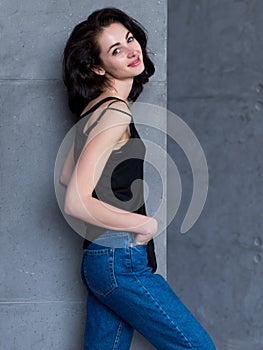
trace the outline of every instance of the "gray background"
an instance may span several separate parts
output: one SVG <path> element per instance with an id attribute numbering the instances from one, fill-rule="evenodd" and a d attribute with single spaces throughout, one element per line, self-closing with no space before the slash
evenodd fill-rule
<path id="1" fill-rule="evenodd" d="M 168 229 L 167 239 L 168 251 L 168 281 L 181 298 L 207 328 L 220 350 L 263 350 L 263 269 L 262 260 L 263 188 L 262 183 L 263 115 L 263 68 L 262 64 L 263 54 L 262 34 L 263 30 L 263 1 L 197 0 L 169 0 L 168 57 L 168 108 L 183 118 L 196 134 L 206 155 L 210 176 L 208 197 L 202 214 L 191 230 L 185 235 L 180 235 L 179 230 L 191 197 L 192 187 L 191 169 L 180 149 L 174 143 L 168 142 L 169 152 L 173 155 L 180 170 L 183 184 L 183 193 L 181 207 L 173 223 Z"/>
<path id="2" fill-rule="evenodd" d="M 127 12 L 141 22 L 149 30 L 149 48 L 156 67 L 156 73 L 140 97 L 140 101 L 152 103 L 166 107 L 166 59 L 167 4 L 165 0 L 158 1 L 152 0 L 145 6 L 138 0 L 130 2 L 110 1 L 34 1 L 2 0 L 0 6 L 0 31 L 1 39 L 0 62 L 1 136 L 1 225 L 0 262 L 1 269 L 0 310 L 0 325 L 1 331 L 0 350 L 45 350 L 50 349 L 77 350 L 83 348 L 83 340 L 86 291 L 80 279 L 80 264 L 82 256 L 82 238 L 68 225 L 60 211 L 56 200 L 53 181 L 53 175 L 56 157 L 61 142 L 73 124 L 72 116 L 68 110 L 66 92 L 61 79 L 61 66 L 62 52 L 69 35 L 75 25 L 86 18 L 93 10 L 108 6 L 115 6 Z M 156 242 L 158 253 L 158 271 L 166 277 L 166 238 L 165 233 L 157 237 Z M 132 348 L 137 350 L 153 348 L 136 331 Z M 153 203 L 160 196 L 157 190 L 152 198 Z M 151 178 L 150 172 L 146 168 L 147 176 Z M 162 137 L 159 141 L 165 145 Z M 149 213 L 154 209 L 149 206 Z M 165 167 L 165 159 L 161 160 Z"/>
<path id="3" fill-rule="evenodd" d="M 189 203 L 192 187 L 191 171 L 188 163 L 178 146 L 170 142 L 168 149 L 175 159 L 182 178 L 183 196 L 179 212 L 168 231 L 168 281 L 185 303 L 208 329 L 219 350 L 262 350 L 263 307 L 262 298 L 262 112 L 263 98 L 262 63 L 262 21 L 263 5 L 261 1 L 174 0 L 169 2 L 168 75 L 168 107 L 184 119 L 195 133 L 201 143 L 207 158 L 210 179 L 208 198 L 202 214 L 192 229 L 185 235 L 180 235 L 179 228 Z M 61 54 L 67 37 L 76 23 L 97 8 L 112 5 L 123 9 L 142 22 L 149 31 L 149 43 L 156 66 L 156 72 L 139 100 L 166 106 L 166 55 L 167 1 L 126 2 L 114 1 L 79 1 L 69 2 L 48 0 L 44 2 L 2 0 L 0 6 L 1 49 L 0 54 L 1 142 L 1 256 L 0 325 L 1 329 L 0 348 L 13 350 L 36 349 L 82 349 L 84 322 L 85 290 L 80 281 L 79 272 L 82 239 L 68 226 L 57 205 L 53 185 L 53 173 L 56 155 L 60 144 L 73 123 L 67 107 L 65 90 L 61 81 Z M 162 274 L 166 274 L 163 247 L 158 247 L 158 258 Z M 152 348 L 137 337 L 136 350 Z"/>

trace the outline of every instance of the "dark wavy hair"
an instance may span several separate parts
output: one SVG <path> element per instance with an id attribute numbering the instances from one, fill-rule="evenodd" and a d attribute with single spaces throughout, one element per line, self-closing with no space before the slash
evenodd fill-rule
<path id="1" fill-rule="evenodd" d="M 155 71 L 154 66 L 148 55 L 146 48 L 147 42 L 147 31 L 140 23 L 117 8 L 110 7 L 98 10 L 94 12 L 84 21 L 78 24 L 73 30 L 66 44 L 63 55 L 63 81 L 67 88 L 68 94 L 69 107 L 72 112 L 79 115 L 88 103 L 93 99 L 97 98 L 109 84 L 108 79 L 103 75 L 99 75 L 93 72 L 91 68 L 101 64 L 100 56 L 100 49 L 97 41 L 97 37 L 103 30 L 103 28 L 117 22 L 122 24 L 130 31 L 141 46 L 145 68 L 143 72 L 139 75 L 134 77 L 133 84 L 128 99 L 130 101 L 135 101 L 143 90 L 143 85 L 149 81 L 149 77 L 153 75 Z"/>

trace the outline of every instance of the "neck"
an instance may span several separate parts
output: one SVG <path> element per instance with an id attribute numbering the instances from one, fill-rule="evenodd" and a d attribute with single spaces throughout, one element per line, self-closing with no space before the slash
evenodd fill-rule
<path id="1" fill-rule="evenodd" d="M 131 79 L 121 80 L 114 79 L 111 85 L 112 85 L 112 87 L 105 90 L 104 94 L 108 96 L 115 96 L 127 101 L 132 87 L 133 82 L 133 78 L 129 78 Z"/>

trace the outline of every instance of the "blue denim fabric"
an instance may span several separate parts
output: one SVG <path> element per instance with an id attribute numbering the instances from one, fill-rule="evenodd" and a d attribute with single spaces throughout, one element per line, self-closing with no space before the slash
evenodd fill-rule
<path id="1" fill-rule="evenodd" d="M 84 350 L 129 350 L 135 328 L 140 333 L 158 350 L 180 350 L 184 349 L 203 350 L 215 350 L 215 346 L 206 332 L 199 323 L 182 303 L 164 278 L 158 273 L 153 274 L 150 267 L 147 267 L 147 258 L 146 245 L 135 245 L 134 236 L 131 232 L 120 232 L 107 230 L 104 234 L 91 243 L 83 256 L 81 271 L 82 279 L 88 290 L 86 317 L 85 342 Z M 121 248 L 112 247 L 120 244 Z M 107 239 L 110 235 L 110 246 Z M 102 242 L 107 243 L 104 247 Z"/>

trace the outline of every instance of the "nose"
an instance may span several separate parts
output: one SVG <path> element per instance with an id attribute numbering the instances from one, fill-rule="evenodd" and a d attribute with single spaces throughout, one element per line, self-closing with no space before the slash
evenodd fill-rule
<path id="1" fill-rule="evenodd" d="M 134 57 L 137 53 L 135 49 L 133 48 L 127 48 L 128 52 L 128 54 L 127 54 L 129 58 L 130 58 Z"/>

